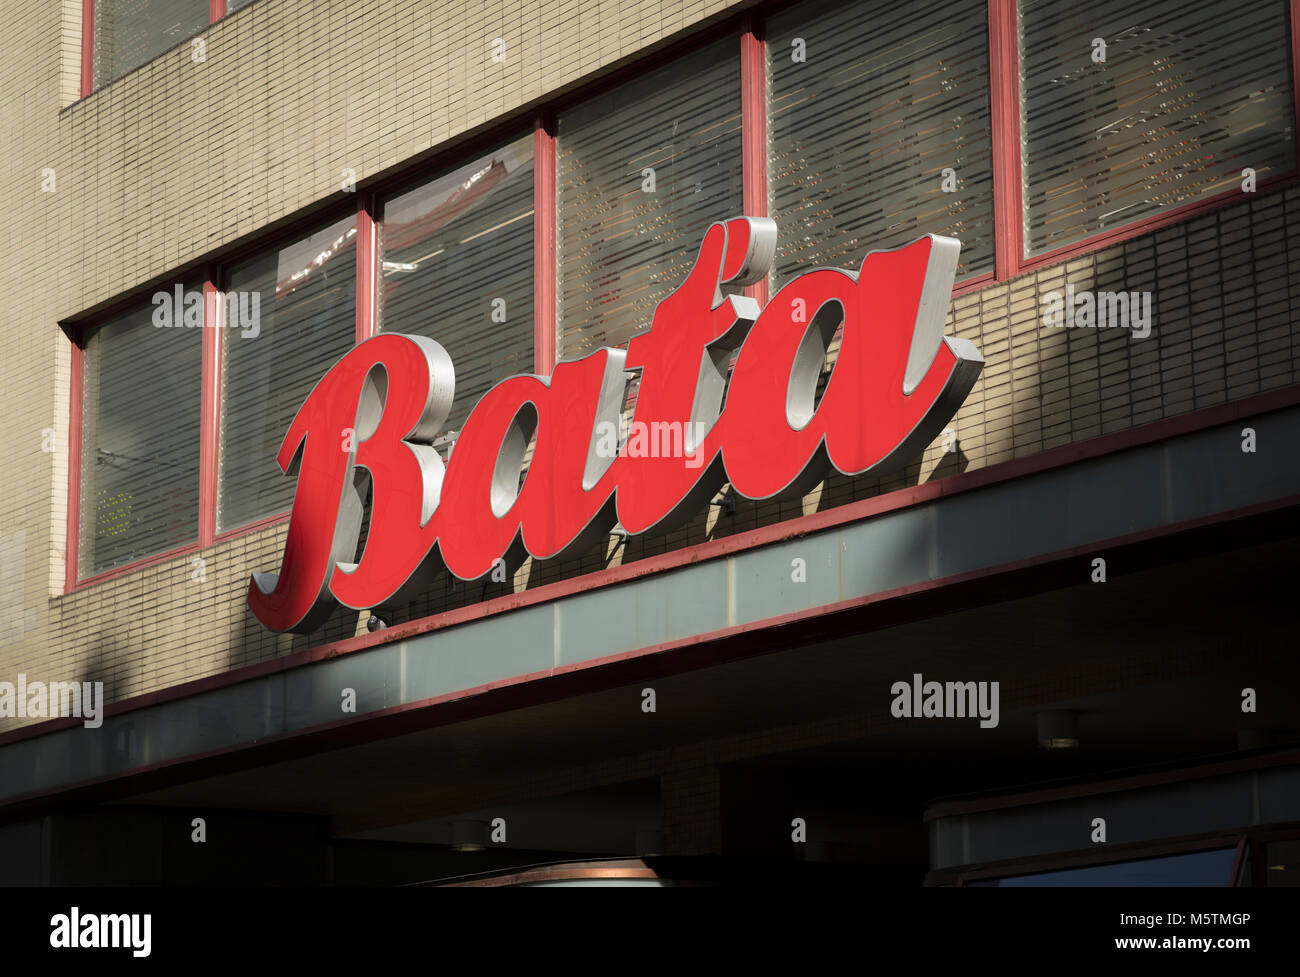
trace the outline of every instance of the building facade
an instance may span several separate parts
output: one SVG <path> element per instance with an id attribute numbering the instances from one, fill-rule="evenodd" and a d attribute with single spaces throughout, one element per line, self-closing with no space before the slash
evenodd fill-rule
<path id="1" fill-rule="evenodd" d="M 819 880 L 864 872 L 899 884 L 1288 883 L 1300 878 L 1300 677 L 1289 605 L 1300 503 L 1300 266 L 1296 259 L 1297 3 L 1275 0 L 1071 4 L 1058 0 L 962 0 L 942 4 L 665 2 L 437 3 L 408 0 L 66 0 L 4 15 L 5 174 L 17 191 L 0 291 L 9 312 L 0 388 L 13 434 L 0 521 L 0 878 L 11 884 L 266 882 L 339 884 L 435 882 L 564 861 L 645 859 L 635 878 L 709 881 L 778 872 Z M 883 348 L 888 297 L 908 293 L 879 253 L 934 235 L 961 242 L 935 324 L 981 363 L 946 413 L 902 425 L 888 464 L 814 466 L 779 492 L 722 485 L 667 521 L 602 525 L 556 555 L 516 543 L 483 573 L 432 573 L 372 604 L 325 608 L 296 631 L 271 629 L 256 596 L 301 579 L 303 546 L 329 549 L 336 527 L 304 515 L 304 485 L 327 481 L 293 437 L 337 364 L 391 333 L 435 341 L 455 366 L 442 423 L 421 440 L 430 472 L 485 444 L 481 399 L 515 375 L 541 375 L 683 329 L 672 302 L 708 250 L 710 227 L 742 217 L 771 220 L 775 249 L 721 292 L 764 312 L 750 335 L 793 336 L 794 360 L 761 363 L 786 413 L 730 425 L 731 444 L 759 460 L 811 424 Z M 467 540 L 510 514 L 549 438 L 583 404 L 556 396 L 493 441 L 492 517 L 460 525 Z M 337 562 L 370 566 L 395 522 L 358 461 L 356 533 Z M 632 349 L 608 409 L 621 418 L 619 457 L 632 453 L 653 377 Z M 847 269 L 864 302 L 802 308 L 800 285 L 817 268 Z M 731 411 L 749 341 L 709 346 L 719 400 Z M 375 434 L 354 396 L 336 435 L 349 466 Z M 577 494 L 570 486 L 531 510 L 539 537 Z M 692 466 L 690 433 L 665 459 L 674 472 Z M 376 396 L 393 404 L 400 374 L 389 368 Z"/>

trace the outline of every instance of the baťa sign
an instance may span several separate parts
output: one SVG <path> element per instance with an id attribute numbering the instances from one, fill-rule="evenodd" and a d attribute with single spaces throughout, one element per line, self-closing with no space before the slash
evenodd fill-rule
<path id="1" fill-rule="evenodd" d="M 737 218 L 711 225 L 687 279 L 656 308 L 650 330 L 634 337 L 625 350 L 602 348 L 581 359 L 558 363 L 551 377 L 515 376 L 495 386 L 475 405 L 446 464 L 432 445 L 453 404 L 454 372 L 450 356 L 436 341 L 416 336 L 382 333 L 355 346 L 321 379 L 296 415 L 278 453 L 279 467 L 298 479 L 280 573 L 253 573 L 247 602 L 260 621 L 273 631 L 309 631 L 319 626 L 337 602 L 359 611 L 411 597 L 444 569 L 467 581 L 487 574 L 502 560 L 512 568 L 527 555 L 543 559 L 596 545 L 618 523 L 630 534 L 667 531 L 690 518 L 728 482 L 736 494 L 752 500 L 804 494 L 834 469 L 847 476 L 896 468 L 922 451 L 950 419 L 978 377 L 984 361 L 971 342 L 942 335 L 961 244 L 932 234 L 896 250 L 870 252 L 858 272 L 814 269 L 788 282 L 762 310 L 739 289 L 766 276 L 775 251 L 776 225 L 766 218 Z M 619 431 L 627 384 L 634 369 L 641 373 L 631 430 L 678 433 L 680 451 L 645 451 L 606 435 Z M 828 345 L 842 322 L 839 354 L 819 402 L 816 394 Z M 368 536 L 357 557 L 368 474 L 371 512 Z M 527 477 L 519 477 L 527 446 L 536 437 Z"/>

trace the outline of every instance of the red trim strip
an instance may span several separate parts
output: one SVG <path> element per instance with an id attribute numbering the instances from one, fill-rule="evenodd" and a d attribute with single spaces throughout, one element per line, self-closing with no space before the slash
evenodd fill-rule
<path id="1" fill-rule="evenodd" d="M 556 145 L 554 120 L 543 114 L 538 117 L 534 131 L 534 211 L 533 215 L 534 279 L 534 373 L 548 375 L 553 372 L 557 357 L 557 216 Z"/>
<path id="2" fill-rule="evenodd" d="M 73 329 L 71 348 L 70 411 L 68 457 L 67 513 L 65 567 L 65 591 L 73 590 L 77 582 L 79 547 L 81 479 L 82 427 L 84 404 L 84 386 L 85 354 L 81 329 Z"/>
<path id="3" fill-rule="evenodd" d="M 1017 17 L 1017 0 L 988 0 L 988 27 L 990 86 L 990 105 L 994 178 L 995 257 L 996 277 L 1002 281 L 1019 273 L 1023 260 L 1023 209 L 1021 171 L 1019 68 Z"/>
<path id="4" fill-rule="evenodd" d="M 227 5 L 226 0 L 209 0 L 209 18 L 210 24 L 215 23 L 224 17 L 227 11 Z"/>
<path id="5" fill-rule="evenodd" d="M 744 215 L 754 217 L 768 217 L 768 161 L 766 48 L 761 29 L 755 20 L 747 17 L 741 36 L 742 146 L 742 194 Z M 770 278 L 766 278 L 747 290 L 764 307 L 769 300 Z"/>
<path id="6" fill-rule="evenodd" d="M 373 336 L 376 331 L 376 302 L 378 263 L 378 231 L 370 194 L 361 194 L 358 203 L 356 217 L 356 306 L 355 337 L 358 344 Z"/>
<path id="7" fill-rule="evenodd" d="M 203 315 L 201 405 L 201 445 L 200 468 L 198 546 L 211 546 L 216 533 L 218 496 L 220 400 L 222 373 L 222 358 L 224 342 L 222 295 L 215 284 L 215 267 L 203 283 Z"/>
<path id="8" fill-rule="evenodd" d="M 94 89 L 94 43 L 95 21 L 95 0 L 82 0 L 82 28 L 80 96 L 84 98 L 92 93 Z"/>
<path id="9" fill-rule="evenodd" d="M 315 646 L 279 658 L 145 694 L 106 706 L 106 716 L 185 696 L 475 620 L 739 552 L 900 509 L 1171 438 L 1300 403 L 1300 384 L 1226 405 L 1203 410 L 1017 460 L 909 488 L 725 538 L 714 540 L 529 590 L 454 609 L 376 632 Z M 1091 542 L 1077 549 L 1080 554 L 1161 536 L 1246 515 L 1273 511 L 1300 502 L 1300 498 L 1290 498 L 1138 533 L 1115 540 Z M 810 612 L 819 615 L 1027 566 L 1038 566 L 1063 554 L 1052 554 L 1000 567 L 988 568 L 832 605 Z M 52 720 L 0 735 L 0 745 L 35 730 L 51 730 L 78 720 Z M 690 644 L 735 631 L 742 632 L 799 619 L 797 614 L 685 640 Z M 555 669 L 552 675 L 592 663 Z M 165 558 L 186 555 L 178 550 Z"/>

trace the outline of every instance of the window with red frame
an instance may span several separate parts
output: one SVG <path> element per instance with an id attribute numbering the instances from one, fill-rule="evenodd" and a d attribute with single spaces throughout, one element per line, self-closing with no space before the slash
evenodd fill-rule
<path id="1" fill-rule="evenodd" d="M 181 285 L 183 299 L 177 308 L 173 288 L 156 292 L 154 303 L 144 300 L 96 328 L 85 343 L 83 360 L 80 516 L 78 565 L 81 576 L 88 576 L 196 541 L 198 529 L 201 404 L 200 388 L 202 332 L 201 282 Z"/>
<path id="2" fill-rule="evenodd" d="M 1153 0 L 1136 5 L 1128 0 L 1102 0 L 1084 5 L 1068 0 L 1022 0 L 1020 45 L 1025 239 L 1025 255 L 1032 256 L 1212 195 L 1241 190 L 1250 170 L 1256 182 L 1295 170 L 1294 109 L 1290 59 L 1289 7 L 1286 0 Z"/>
<path id="3" fill-rule="evenodd" d="M 475 160 L 459 166 L 384 202 L 380 229 L 381 271 L 379 298 L 380 327 L 386 331 L 426 336 L 438 342 L 450 354 L 455 370 L 454 401 L 437 446 L 452 442 L 478 399 L 498 382 L 516 374 L 532 373 L 534 363 L 533 200 L 533 136 L 531 132 Z"/>
<path id="4" fill-rule="evenodd" d="M 989 93 L 988 14 L 984 0 L 935 0 L 903 5 L 882 0 L 833 1 L 799 4 L 770 18 L 767 25 L 770 213 L 780 227 L 775 264 L 775 286 L 814 266 L 857 268 L 868 251 L 904 245 L 927 233 L 949 235 L 963 242 L 958 277 L 991 272 L 994 265 L 993 175 Z"/>
<path id="5" fill-rule="evenodd" d="M 681 283 L 695 260 L 705 231 L 712 222 L 742 212 L 741 72 L 739 39 L 733 36 L 587 100 L 559 115 L 557 137 L 558 291 L 559 359 L 577 358 L 601 346 L 619 347 L 649 326 L 656 305 Z"/>
<path id="6" fill-rule="evenodd" d="M 222 364 L 220 443 L 217 531 L 224 531 L 290 509 L 295 481 L 281 473 L 276 459 L 281 442 L 299 408 L 319 379 L 354 345 L 356 337 L 357 227 L 355 216 L 348 216 L 294 241 L 273 247 L 231 265 L 226 276 Z"/>

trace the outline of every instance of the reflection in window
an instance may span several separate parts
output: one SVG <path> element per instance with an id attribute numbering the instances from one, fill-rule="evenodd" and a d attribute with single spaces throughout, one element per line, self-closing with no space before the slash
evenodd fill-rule
<path id="1" fill-rule="evenodd" d="M 379 304 L 382 330 L 432 337 L 447 350 L 455 367 L 455 400 L 438 445 L 451 442 L 478 399 L 492 386 L 509 376 L 533 372 L 533 163 L 531 135 L 385 203 L 381 235 L 382 273 Z"/>
<path id="2" fill-rule="evenodd" d="M 355 344 L 356 238 L 355 218 L 351 216 L 289 245 L 268 251 L 232 267 L 227 281 L 228 325 L 223 330 L 223 388 L 217 529 L 224 530 L 289 510 L 296 480 L 282 475 L 276 460 L 280 445 L 297 411 L 320 378 Z"/>
<path id="3" fill-rule="evenodd" d="M 1265 844 L 1266 886 L 1300 886 L 1300 840 L 1285 840 Z"/>
<path id="4" fill-rule="evenodd" d="M 194 541 L 197 535 L 199 478 L 201 396 L 201 284 L 185 285 L 180 311 L 172 308 L 174 291 L 165 290 L 166 304 L 143 304 L 97 328 L 85 346 L 81 459 L 81 502 L 78 567 L 84 577 Z"/>
<path id="5" fill-rule="evenodd" d="M 204 30 L 209 24 L 209 0 L 98 0 L 94 9 L 94 74 L 96 88 L 146 63 L 165 51 Z"/>
<path id="6" fill-rule="evenodd" d="M 1282 0 L 1155 0 L 1139 4 L 1118 0 L 1082 4 L 1069 0 L 1023 0 L 1021 52 L 1022 130 L 1025 151 L 1024 186 L 1027 254 L 1035 254 L 1206 196 L 1239 187 L 1247 167 L 1261 180 L 1295 168 L 1287 3 Z"/>
<path id="7" fill-rule="evenodd" d="M 797 6 L 771 19 L 768 32 L 770 102 L 769 111 L 771 212 L 779 227 L 775 285 L 780 286 L 800 270 L 823 265 L 857 269 L 868 250 L 901 246 L 927 233 L 946 234 L 963 242 L 958 278 L 993 270 L 993 213 L 987 20 L 985 0 L 929 0 L 915 5 L 876 0 L 839 1 Z"/>
<path id="8" fill-rule="evenodd" d="M 559 307 L 559 356 L 573 359 L 601 346 L 622 347 L 633 334 L 649 328 L 656 305 L 682 283 L 698 254 L 705 230 L 713 222 L 742 213 L 742 166 L 739 44 L 733 37 L 566 111 L 558 120 L 557 140 Z"/>
<path id="9" fill-rule="evenodd" d="M 1233 848 L 1221 849 L 1024 875 L 973 883 L 977 885 L 1008 887 L 1087 887 L 1102 886 L 1125 887 L 1170 886 L 1229 886 L 1236 852 Z"/>

